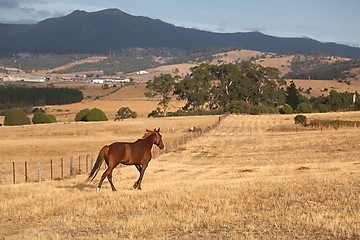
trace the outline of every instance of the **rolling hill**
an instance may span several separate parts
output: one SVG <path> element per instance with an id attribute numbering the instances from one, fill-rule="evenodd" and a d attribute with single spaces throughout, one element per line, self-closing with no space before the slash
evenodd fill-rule
<path id="1" fill-rule="evenodd" d="M 0 42 L 0 56 L 8 56 L 18 53 L 51 53 L 58 54 L 81 53 L 93 53 L 102 54 L 114 50 L 134 47 L 153 48 L 167 47 L 187 50 L 203 48 L 215 48 L 234 47 L 265 52 L 282 53 L 286 52 L 297 53 L 308 53 L 316 51 L 338 56 L 353 58 L 360 58 L 360 48 L 333 43 L 324 43 L 308 38 L 283 38 L 266 35 L 259 32 L 216 33 L 180 27 L 157 20 L 146 17 L 130 15 L 117 9 L 107 9 L 96 12 L 75 11 L 66 16 L 55 18 L 47 19 L 36 24 L 0 24 L 1 37 Z"/>

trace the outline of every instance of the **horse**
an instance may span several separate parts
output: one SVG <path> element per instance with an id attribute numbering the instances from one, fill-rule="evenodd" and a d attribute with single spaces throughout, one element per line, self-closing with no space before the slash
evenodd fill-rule
<path id="1" fill-rule="evenodd" d="M 142 138 L 137 140 L 134 142 L 115 142 L 109 145 L 105 145 L 100 151 L 98 155 L 97 159 L 87 179 L 91 183 L 94 179 L 99 171 L 104 159 L 108 167 L 102 175 L 100 180 L 98 184 L 97 191 L 99 191 L 105 178 L 107 177 L 113 192 L 117 190 L 116 189 L 112 180 L 112 172 L 115 167 L 120 164 L 129 165 L 135 165 L 136 169 L 139 171 L 140 175 L 138 179 L 133 186 L 134 189 L 141 190 L 141 183 L 146 169 L 149 163 L 152 158 L 151 149 L 154 144 L 162 150 L 164 146 L 160 132 L 160 128 L 152 130 L 146 129 L 146 132 Z"/>

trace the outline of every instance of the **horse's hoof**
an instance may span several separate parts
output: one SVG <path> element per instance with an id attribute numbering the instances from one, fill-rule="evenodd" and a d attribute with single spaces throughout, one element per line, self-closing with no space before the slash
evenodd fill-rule
<path id="1" fill-rule="evenodd" d="M 100 190 L 99 186 L 96 190 L 98 193 Z"/>
<path id="2" fill-rule="evenodd" d="M 138 185 L 138 183 L 136 181 L 133 186 L 134 189 L 137 189 Z"/>

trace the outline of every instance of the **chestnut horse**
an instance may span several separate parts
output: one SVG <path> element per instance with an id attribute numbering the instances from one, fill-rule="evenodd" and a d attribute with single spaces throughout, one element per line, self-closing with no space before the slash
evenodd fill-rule
<path id="1" fill-rule="evenodd" d="M 159 147 L 160 149 L 164 149 L 164 145 L 162 141 L 162 137 L 160 133 L 160 128 L 152 131 L 147 129 L 145 135 L 140 139 L 136 141 L 131 143 L 125 142 L 115 142 L 109 145 L 104 146 L 100 151 L 96 161 L 88 177 L 87 181 L 93 181 L 97 174 L 104 160 L 108 166 L 106 170 L 103 174 L 98 184 L 97 191 L 99 191 L 104 180 L 107 177 L 113 191 L 117 191 L 112 181 L 112 172 L 115 167 L 121 163 L 127 165 L 135 165 L 140 174 L 138 180 L 134 183 L 133 188 L 141 190 L 141 182 L 143 178 L 146 169 L 152 157 L 151 151 L 153 144 Z"/>

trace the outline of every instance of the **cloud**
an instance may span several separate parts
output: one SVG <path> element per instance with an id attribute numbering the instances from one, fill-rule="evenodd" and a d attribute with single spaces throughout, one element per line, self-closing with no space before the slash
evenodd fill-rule
<path id="1" fill-rule="evenodd" d="M 243 31 L 246 32 L 259 32 L 263 33 L 267 31 L 265 28 L 255 27 L 251 28 L 244 28 Z"/>
<path id="2" fill-rule="evenodd" d="M 21 2 L 21 0 L 1 0 L 0 3 L 0 9 L 10 9 L 19 8 L 20 6 L 19 2 Z"/>
<path id="3" fill-rule="evenodd" d="M 51 13 L 43 8 L 39 10 L 39 6 L 48 4 L 49 0 L 0 0 L 0 22 L 7 23 L 34 23 L 47 17 L 51 16 Z"/>

